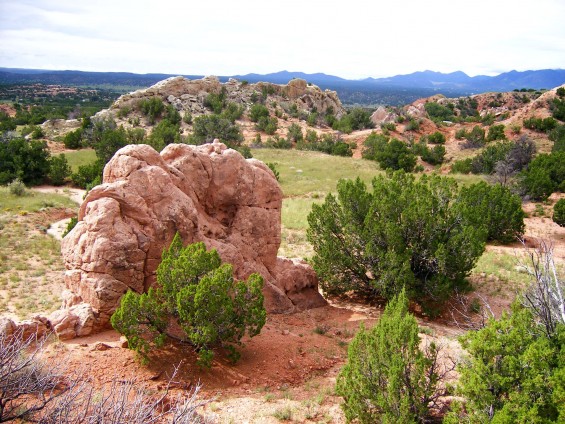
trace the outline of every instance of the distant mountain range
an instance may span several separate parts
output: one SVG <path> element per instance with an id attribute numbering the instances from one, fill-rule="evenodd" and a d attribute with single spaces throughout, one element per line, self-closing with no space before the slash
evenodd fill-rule
<path id="1" fill-rule="evenodd" d="M 479 76 L 471 77 L 460 71 L 446 74 L 432 71 L 424 71 L 384 78 L 369 78 L 358 80 L 350 80 L 322 73 L 307 74 L 302 72 L 283 71 L 269 74 L 252 74 L 219 77 L 221 81 L 227 81 L 230 77 L 251 82 L 262 81 L 283 84 L 294 78 L 301 78 L 324 89 L 336 90 L 344 104 L 389 104 L 393 105 L 407 103 L 418 98 L 440 93 L 450 97 L 468 95 L 491 91 L 505 92 L 523 88 L 548 89 L 565 84 L 565 69 L 548 69 L 519 72 L 511 71 L 495 76 Z M 166 74 L 139 74 L 123 72 L 96 72 L 43 70 L 8 68 L 0 68 L 0 84 L 36 83 L 107 87 L 126 90 L 149 86 L 161 80 L 176 75 Z M 201 78 L 203 75 L 183 75 L 191 79 Z"/>

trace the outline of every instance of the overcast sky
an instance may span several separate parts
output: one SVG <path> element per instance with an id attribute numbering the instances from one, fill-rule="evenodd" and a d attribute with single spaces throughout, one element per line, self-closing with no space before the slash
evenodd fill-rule
<path id="1" fill-rule="evenodd" d="M 512 70 L 565 68 L 565 0 L 424 0 L 384 1 L 344 0 L 340 1 L 296 0 L 279 1 L 259 0 L 209 0 L 205 1 L 175 0 L 0 0 L 0 67 L 183 74 L 224 75 L 277 72 L 282 70 L 325 73 L 348 78 L 383 77 L 429 69 L 442 72 L 461 70 L 472 76 L 480 74 L 493 75 Z"/>

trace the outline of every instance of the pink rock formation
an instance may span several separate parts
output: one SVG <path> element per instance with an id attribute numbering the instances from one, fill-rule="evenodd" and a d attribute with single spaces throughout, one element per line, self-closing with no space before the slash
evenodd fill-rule
<path id="1" fill-rule="evenodd" d="M 255 271 L 265 278 L 265 306 L 268 312 L 281 313 L 324 305 L 324 301 L 317 291 L 317 279 L 312 269 L 305 263 L 277 258 L 280 241 L 280 224 L 282 193 L 274 175 L 266 165 L 254 159 L 245 160 L 240 154 L 220 143 L 197 146 L 179 144 L 169 145 L 160 154 L 147 145 L 131 145 L 120 149 L 104 169 L 104 183 L 90 191 L 80 209 L 78 225 L 62 240 L 62 252 L 66 268 L 65 283 L 74 296 L 67 306 L 83 302 L 91 306 L 94 317 L 93 326 L 82 309 L 83 318 L 60 320 L 66 329 L 78 324 L 81 334 L 107 326 L 111 315 L 116 308 L 122 295 L 129 289 L 142 293 L 155 283 L 155 271 L 160 262 L 162 250 L 169 245 L 175 233 L 179 232 L 185 244 L 202 241 L 210 248 L 216 248 L 224 261 L 233 264 L 236 277 L 243 279 Z"/>

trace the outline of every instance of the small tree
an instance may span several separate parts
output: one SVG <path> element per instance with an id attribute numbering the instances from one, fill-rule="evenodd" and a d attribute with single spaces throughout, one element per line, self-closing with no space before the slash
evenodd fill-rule
<path id="1" fill-rule="evenodd" d="M 321 287 L 326 293 L 337 294 L 352 290 L 366 295 L 390 298 L 406 288 L 408 296 L 424 303 L 429 300 L 440 300 L 462 283 L 484 250 L 487 230 L 469 224 L 464 218 L 461 208 L 454 205 L 458 190 L 454 180 L 435 175 L 431 177 L 424 176 L 417 181 L 412 175 L 399 171 L 395 173 L 374 177 L 372 193 L 368 192 L 365 184 L 361 181 L 339 180 L 337 188 L 337 197 L 329 194 L 322 205 L 314 204 L 308 218 L 309 228 L 306 234 L 315 251 L 312 263 L 321 280 Z"/>
<path id="2" fill-rule="evenodd" d="M 504 132 L 505 126 L 502 124 L 498 125 L 493 125 L 489 128 L 486 140 L 487 142 L 498 140 L 506 140 L 506 137 Z"/>
<path id="3" fill-rule="evenodd" d="M 487 232 L 487 239 L 504 243 L 509 243 L 520 239 L 524 233 L 525 227 L 524 222 L 525 214 L 523 211 L 520 197 L 514 194 L 506 187 L 499 184 L 491 185 L 481 182 L 467 187 L 462 187 L 459 197 L 459 204 L 462 208 L 464 217 L 470 225 L 477 227 L 483 227 Z"/>
<path id="4" fill-rule="evenodd" d="M 66 148 L 69 149 L 77 149 L 81 147 L 81 143 L 83 134 L 83 129 L 81 128 L 76 129 L 78 130 L 71 131 L 66 134 L 63 141 Z"/>
<path id="5" fill-rule="evenodd" d="M 42 183 L 49 170 L 49 160 L 50 154 L 46 141 L 32 140 L 28 141 L 23 138 L 19 137 L 9 139 L 5 141 L 0 141 L 0 184 L 6 184 L 17 178 L 21 179 L 26 185 L 36 185 Z"/>
<path id="6" fill-rule="evenodd" d="M 165 110 L 165 106 L 163 102 L 160 98 L 154 97 L 149 98 L 151 99 L 144 99 L 139 103 L 139 107 L 141 111 L 144 115 L 148 116 L 150 124 L 153 125 L 156 121 L 157 118 L 161 117 L 161 116 Z"/>
<path id="7" fill-rule="evenodd" d="M 263 118 L 268 118 L 269 116 L 269 111 L 267 107 L 259 103 L 256 103 L 251 106 L 249 114 L 249 117 L 252 122 L 258 122 L 260 118 L 265 117 Z"/>
<path id="8" fill-rule="evenodd" d="M 288 141 L 297 143 L 303 141 L 303 134 L 302 129 L 298 124 L 294 123 L 288 127 L 287 134 L 287 139 Z"/>
<path id="9" fill-rule="evenodd" d="M 383 146 L 382 150 L 378 151 L 375 156 L 376 160 L 383 169 L 402 170 L 409 172 L 413 171 L 416 161 L 416 157 L 405 143 L 395 138 Z"/>
<path id="10" fill-rule="evenodd" d="M 137 352 L 147 361 L 151 349 L 162 347 L 168 337 L 189 345 L 198 353 L 200 365 L 210 367 L 214 355 L 212 350 L 213 346 L 223 346 L 228 350 L 230 358 L 235 362 L 240 356 L 234 346 L 241 345 L 241 339 L 246 333 L 251 337 L 259 334 L 266 318 L 262 292 L 263 278 L 257 274 L 252 274 L 246 281 L 234 281 L 232 265 L 222 263 L 216 250 L 206 251 L 205 245 L 201 242 L 183 247 L 178 232 L 168 249 L 164 249 L 162 261 L 157 270 L 158 287 L 149 289 L 148 293 L 140 294 L 130 291 L 123 296 L 120 306 L 111 317 L 112 326 L 119 332 L 125 335 L 128 340 L 129 347 Z M 180 337 L 173 332 L 171 326 L 171 318 L 184 334 Z"/>
<path id="11" fill-rule="evenodd" d="M 445 144 L 446 140 L 446 138 L 441 132 L 437 131 L 428 136 L 427 140 L 429 143 L 436 144 Z"/>
<path id="12" fill-rule="evenodd" d="M 105 164 L 109 161 L 118 150 L 128 144 L 128 140 L 126 132 L 123 127 L 116 129 L 104 129 L 100 135 L 100 139 L 93 146 L 98 158 Z"/>
<path id="13" fill-rule="evenodd" d="M 366 330 L 362 327 L 349 346 L 347 362 L 337 378 L 336 393 L 344 397 L 343 408 L 348 421 L 356 420 L 360 423 L 402 423 L 425 422 L 431 407 L 439 396 L 438 383 L 443 376 L 438 367 L 438 349 L 432 343 L 425 353 L 419 349 L 420 341 L 417 321 L 408 311 L 408 301 L 403 290 L 399 295 L 391 300 L 376 325 L 370 330 Z"/>
<path id="14" fill-rule="evenodd" d="M 505 314 L 498 320 L 492 319 L 482 330 L 469 332 L 460 339 L 469 356 L 460 366 L 460 377 L 458 387 L 459 394 L 466 398 L 465 413 L 450 414 L 446 423 L 472 422 L 529 423 L 558 422 L 559 408 L 563 409 L 562 402 L 558 400 L 556 395 L 560 392 L 562 397 L 565 380 L 559 383 L 556 373 L 563 373 L 564 363 L 559 366 L 559 351 L 555 344 L 544 334 L 542 327 L 537 324 L 530 310 L 514 304 L 511 315 Z M 563 410 L 561 419 L 565 418 Z"/>
<path id="15" fill-rule="evenodd" d="M 555 223 L 562 227 L 565 227 L 565 199 L 561 199 L 554 205 L 553 212 L 553 216 L 552 218 Z"/>
<path id="16" fill-rule="evenodd" d="M 166 146 L 173 143 L 180 143 L 180 126 L 177 122 L 176 124 L 171 122 L 167 119 L 164 119 L 156 125 L 148 138 L 148 143 L 158 151 L 162 150 Z"/>
<path id="17" fill-rule="evenodd" d="M 61 155 L 51 157 L 49 161 L 49 172 L 48 176 L 52 184 L 56 185 L 60 185 L 64 184 L 66 179 L 71 175 L 71 169 L 64 154 L 59 154 Z"/>

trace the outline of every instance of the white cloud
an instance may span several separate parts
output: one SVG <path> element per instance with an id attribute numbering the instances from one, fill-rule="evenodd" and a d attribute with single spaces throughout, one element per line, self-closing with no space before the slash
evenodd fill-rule
<path id="1" fill-rule="evenodd" d="M 290 0 L 276 3 L 256 0 L 191 2 L 172 0 L 156 2 L 152 0 L 128 1 L 92 0 L 88 2 L 33 0 L 0 0 L 0 66 L 63 69 L 229 75 L 252 72 L 265 73 L 284 69 L 326 73 L 347 77 L 386 76 L 428 69 L 446 72 L 462 70 L 472 75 L 483 73 L 490 74 L 515 69 L 565 68 L 565 26 L 561 23 L 565 12 L 565 2 L 558 0 L 539 0 L 534 4 L 528 0 L 458 0 L 351 1 Z"/>

